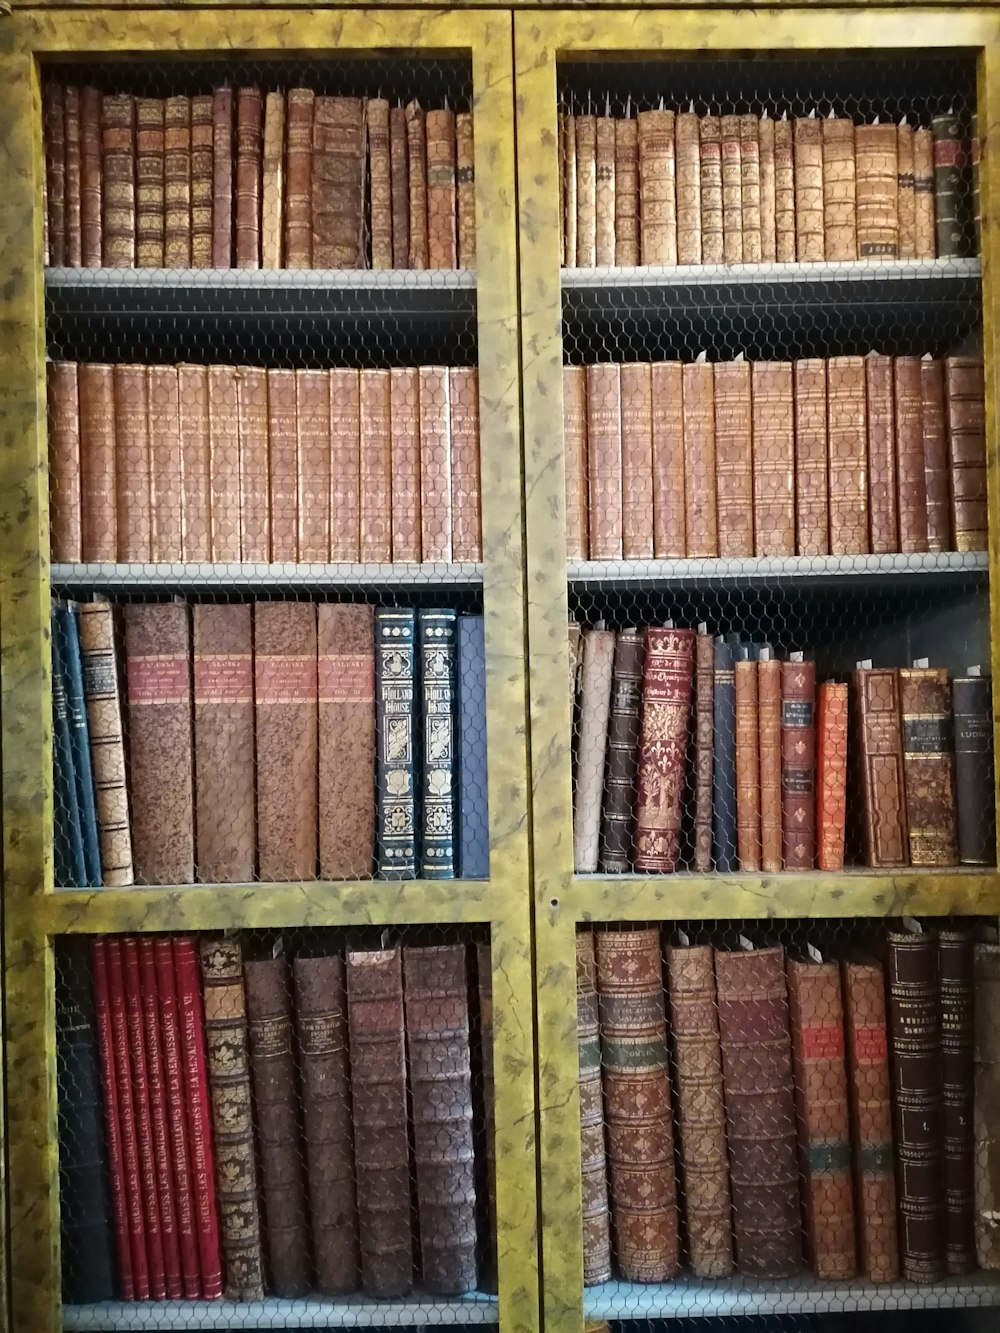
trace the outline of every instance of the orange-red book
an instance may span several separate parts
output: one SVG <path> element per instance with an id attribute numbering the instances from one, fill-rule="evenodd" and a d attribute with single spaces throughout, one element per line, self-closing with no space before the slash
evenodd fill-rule
<path id="1" fill-rule="evenodd" d="M 845 833 L 848 688 L 847 684 L 828 682 L 820 685 L 817 691 L 817 759 L 816 792 L 817 865 L 820 870 L 838 871 L 843 869 Z"/>

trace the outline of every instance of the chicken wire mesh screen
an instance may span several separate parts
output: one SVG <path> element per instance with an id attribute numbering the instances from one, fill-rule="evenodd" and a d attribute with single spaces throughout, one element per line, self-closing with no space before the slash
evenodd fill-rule
<path id="1" fill-rule="evenodd" d="M 66 1329 L 300 1328 L 496 1323 L 497 1318 L 493 1154 L 492 1010 L 489 931 L 485 928 L 409 927 L 403 930 L 346 929 L 59 939 L 56 952 L 57 1051 L 63 1322 Z"/>

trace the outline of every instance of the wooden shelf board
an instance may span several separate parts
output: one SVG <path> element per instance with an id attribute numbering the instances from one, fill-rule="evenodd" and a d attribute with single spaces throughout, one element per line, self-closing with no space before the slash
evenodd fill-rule
<path id="1" fill-rule="evenodd" d="M 52 585 L 74 589 L 92 588 L 104 591 L 176 588 L 192 590 L 226 587 L 288 587 L 305 588 L 474 586 L 482 583 L 483 567 L 478 563 L 336 563 L 314 564 L 278 563 L 163 563 L 154 564 L 84 563 L 53 563 L 49 571 Z"/>
<path id="2" fill-rule="evenodd" d="M 636 586 L 690 584 L 791 582 L 798 586 L 842 584 L 855 581 L 869 586 L 871 580 L 905 580 L 908 584 L 925 579 L 936 584 L 946 579 L 968 580 L 971 575 L 985 579 L 988 572 L 987 552 L 939 553 L 844 556 L 814 556 L 608 561 L 572 561 L 567 564 L 567 580 L 576 587 L 609 584 Z"/>

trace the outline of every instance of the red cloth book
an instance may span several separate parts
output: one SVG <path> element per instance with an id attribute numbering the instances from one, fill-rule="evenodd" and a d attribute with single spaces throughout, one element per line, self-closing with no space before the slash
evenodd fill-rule
<path id="1" fill-rule="evenodd" d="M 125 1173 L 122 1130 L 120 1125 L 113 1029 L 111 1017 L 106 947 L 104 939 L 98 938 L 93 941 L 93 969 L 95 1014 L 100 1065 L 114 1224 L 119 1294 L 123 1300 L 129 1301 L 137 1299 L 132 1260 L 129 1207 L 133 1197 L 129 1194 Z"/>

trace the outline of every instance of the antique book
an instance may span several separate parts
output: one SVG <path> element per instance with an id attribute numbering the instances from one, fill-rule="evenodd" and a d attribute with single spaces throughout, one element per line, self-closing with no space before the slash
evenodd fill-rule
<path id="1" fill-rule="evenodd" d="M 391 474 L 391 526 L 393 562 L 418 562 L 421 558 L 420 463 L 419 375 L 417 368 L 394 368 L 390 369 Z"/>
<path id="2" fill-rule="evenodd" d="M 190 661 L 190 636 L 187 604 L 179 601 L 156 603 L 127 603 L 124 607 L 133 855 L 137 884 L 189 884 L 194 882 L 194 822 Z"/>
<path id="3" fill-rule="evenodd" d="M 720 1040 L 712 948 L 708 946 L 683 947 L 671 946 L 667 950 L 671 1025 L 676 1072 L 681 1174 L 683 1181 L 690 1267 L 696 1278 L 718 1278 L 730 1275 L 733 1269 L 731 1205 Z"/>
<path id="4" fill-rule="evenodd" d="M 825 255 L 824 200 L 822 122 L 814 115 L 807 117 L 796 117 L 793 123 L 794 169 L 794 220 L 796 236 L 796 257 L 799 262 L 824 261 Z"/>
<path id="5" fill-rule="evenodd" d="M 244 966 L 254 1121 L 258 1151 L 269 1291 L 280 1298 L 294 1298 L 306 1295 L 312 1287 L 306 1195 L 298 1112 L 299 1098 L 293 1031 L 292 999 L 287 961 L 281 955 L 264 961 L 247 961 Z"/>
<path id="6" fill-rule="evenodd" d="M 297 372 L 291 369 L 268 368 L 266 372 L 268 425 L 269 557 L 274 563 L 295 562 L 298 557 L 298 443 Z"/>
<path id="7" fill-rule="evenodd" d="M 391 435 L 390 376 L 388 369 L 367 369 L 360 370 L 360 449 L 359 482 L 360 516 L 359 555 L 362 562 L 387 563 L 391 561 Z M 339 484 L 335 481 L 331 544 L 339 546 L 339 516 L 345 508 L 350 513 L 351 505 L 337 503 Z M 340 461 L 342 452 L 339 439 L 334 445 L 336 466 Z M 353 448 L 348 454 L 348 462 L 353 465 Z"/>
<path id="8" fill-rule="evenodd" d="M 255 700 L 257 820 L 259 875 L 262 881 L 312 880 L 316 876 L 318 791 L 317 768 L 317 649 L 315 604 L 306 602 L 259 602 L 254 603 L 254 694 Z"/>
<path id="9" fill-rule="evenodd" d="M 620 560 L 623 555 L 622 403 L 619 364 L 605 362 L 586 366 L 586 407 L 588 452 L 587 467 L 589 506 L 589 555 L 592 560 Z"/>
<path id="10" fill-rule="evenodd" d="M 141 97 L 136 99 L 136 146 L 135 169 L 136 229 L 136 266 L 141 267 L 164 267 L 165 211 L 165 142 L 164 99 Z"/>
<path id="11" fill-rule="evenodd" d="M 735 749 L 737 844 L 740 869 L 745 872 L 761 870 L 761 797 L 759 740 L 758 663 L 754 660 L 737 660 L 735 664 Z"/>
<path id="12" fill-rule="evenodd" d="M 625 362 L 620 367 L 622 486 L 622 553 L 625 559 L 652 559 L 654 547 L 654 509 L 652 439 L 652 368 L 649 362 Z"/>
<path id="13" fill-rule="evenodd" d="M 684 473 L 684 426 L 683 371 L 680 363 L 659 361 L 652 365 L 652 417 L 654 558 L 682 558 L 686 553 L 685 487 L 681 480 Z"/>
<path id="14" fill-rule="evenodd" d="M 387 372 L 336 368 L 329 371 L 329 453 L 324 453 L 326 434 L 318 415 L 322 410 L 323 388 L 316 395 L 317 416 L 315 428 L 304 447 L 300 431 L 300 523 L 303 519 L 303 496 L 307 497 L 305 516 L 315 514 L 313 537 L 306 545 L 317 552 L 322 548 L 321 515 L 329 521 L 329 559 L 354 562 L 362 558 L 362 519 L 365 524 L 364 536 L 374 559 L 388 559 L 391 554 L 391 516 L 386 510 L 391 424 L 386 421 L 388 386 Z M 375 491 L 362 499 L 362 431 L 364 435 L 364 462 Z M 329 491 L 324 490 L 323 475 L 329 467 Z M 302 560 L 305 529 L 300 528 L 300 556 Z M 318 379 L 325 371 L 312 372 Z"/>
<path id="15" fill-rule="evenodd" d="M 721 264 L 724 259 L 724 223 L 720 120 L 718 116 L 710 114 L 699 118 L 700 130 L 700 153 L 701 263 L 714 265 Z"/>
<path id="16" fill-rule="evenodd" d="M 894 359 L 871 351 L 864 359 L 866 384 L 869 499 L 869 549 L 874 555 L 900 551 L 900 510 L 902 506 L 902 489 L 897 480 L 896 446 L 897 436 L 894 395 Z"/>
<path id="17" fill-rule="evenodd" d="M 874 960 L 843 961 L 842 973 L 853 1152 L 855 1203 L 860 1273 L 873 1282 L 895 1281 L 899 1275 L 890 1072 L 886 1020 L 885 979 L 883 967 Z"/>
<path id="18" fill-rule="evenodd" d="M 1000 1192 L 997 1185 L 997 1165 L 1000 1142 L 998 1111 L 1000 1104 L 1000 948 L 997 943 L 978 942 L 974 949 L 974 1111 L 975 1170 L 974 1188 L 976 1256 L 980 1267 L 993 1271 L 1000 1269 Z"/>
<path id="19" fill-rule="evenodd" d="M 816 700 L 816 764 L 815 787 L 816 866 L 821 871 L 843 871 L 845 842 L 848 704 L 848 686 L 842 683 L 824 682 L 818 686 Z"/>
<path id="20" fill-rule="evenodd" d="M 827 555 L 830 551 L 827 427 L 827 364 L 824 358 L 797 359 L 793 364 L 795 460 L 796 553 L 800 555 Z"/>
<path id="21" fill-rule="evenodd" d="M 586 559 L 588 555 L 588 506 L 587 461 L 588 433 L 586 385 L 588 372 L 584 367 L 565 365 L 563 369 L 564 468 L 565 472 L 567 558 L 572 559 Z"/>
<path id="22" fill-rule="evenodd" d="M 704 360 L 682 365 L 686 556 L 691 557 L 716 557 L 719 553 L 718 520 L 714 499 L 716 491 L 716 459 L 713 367 Z"/>
<path id="23" fill-rule="evenodd" d="M 331 486 L 333 459 L 333 414 L 331 408 L 331 385 L 335 372 L 315 369 L 295 370 L 297 417 L 296 463 L 298 532 L 297 537 L 298 561 L 305 563 L 327 563 L 331 552 Z M 347 447 L 338 449 L 338 462 L 344 462 L 351 451 L 358 448 L 360 412 L 358 396 L 359 379 L 357 370 L 336 371 L 339 391 L 337 422 L 339 444 Z M 357 559 L 358 530 L 345 516 L 338 515 L 338 540 L 346 547 L 354 540 L 351 555 Z M 350 517 L 356 520 L 359 516 L 356 510 Z"/>
<path id="24" fill-rule="evenodd" d="M 361 98 L 316 96 L 314 107 L 312 182 L 312 267 L 325 269 L 365 267 L 363 231 L 365 207 L 365 166 L 364 102 Z"/>
<path id="25" fill-rule="evenodd" d="M 480 483 L 479 393 L 478 372 L 476 367 L 454 366 L 449 368 L 450 431 L 451 445 L 452 559 L 457 562 L 477 562 L 482 560 L 482 529 Z"/>
<path id="26" fill-rule="evenodd" d="M 102 876 L 94 775 L 91 758 L 92 748 L 89 741 L 89 725 L 83 671 L 83 655 L 80 643 L 76 604 L 57 601 L 53 603 L 55 613 L 58 655 L 63 672 L 65 690 L 71 764 L 72 797 L 78 810 L 83 847 L 84 886 L 100 887 L 103 881 Z"/>
<path id="27" fill-rule="evenodd" d="M 248 883 L 254 879 L 256 839 L 254 752 L 254 674 L 252 648 L 251 604 L 197 603 L 192 607 L 193 635 L 195 838 L 197 879 L 203 883 Z"/>
<path id="28" fill-rule="evenodd" d="M 455 113 L 448 109 L 433 109 L 426 112 L 426 162 L 428 230 L 428 266 L 432 269 L 457 268 L 456 164 Z"/>
<path id="29" fill-rule="evenodd" d="M 166 266 L 180 268 L 190 267 L 192 262 L 192 225 L 191 202 L 192 170 L 191 141 L 191 97 L 179 95 L 166 98 L 164 114 L 164 258 Z"/>
<path id="30" fill-rule="evenodd" d="M 104 599 L 80 604 L 79 632 L 90 747 L 93 768 L 102 881 L 106 887 L 125 887 L 134 882 L 131 832 L 118 672 L 115 649 L 112 605 Z"/>
<path id="31" fill-rule="evenodd" d="M 407 176 L 409 196 L 408 209 L 408 267 L 415 269 L 426 269 L 429 265 L 428 242 L 428 222 L 425 114 L 416 102 L 409 102 L 404 109 L 407 147 Z"/>
<path id="32" fill-rule="evenodd" d="M 593 1286 L 609 1280 L 612 1272 L 609 1195 L 602 1090 L 601 1050 L 594 931 L 585 928 L 576 933 L 577 1028 L 579 1051 L 579 1086 L 581 1133 L 581 1191 L 582 1195 L 584 1286 Z"/>
<path id="33" fill-rule="evenodd" d="M 67 562 L 81 561 L 82 552 L 81 507 L 81 426 L 77 363 L 69 361 L 48 361 L 47 366 L 47 412 L 48 440 L 50 551 L 52 561 Z"/>
<path id="34" fill-rule="evenodd" d="M 476 266 L 476 229 L 474 131 L 472 112 L 463 112 L 456 115 L 456 174 L 457 196 L 457 247 L 458 267 L 473 270 Z"/>
<path id="35" fill-rule="evenodd" d="M 209 409 L 208 366 L 178 365 L 178 393 L 180 409 L 181 457 L 183 484 L 183 555 L 185 562 L 208 562 L 212 559 L 211 538 L 211 439 Z"/>
<path id="36" fill-rule="evenodd" d="M 601 629 L 586 629 L 583 633 L 582 668 L 580 690 L 580 711 L 574 780 L 574 868 L 577 873 L 592 873 L 598 869 L 602 808 L 613 679 L 613 663 L 615 652 L 615 635 L 613 631 Z"/>
<path id="37" fill-rule="evenodd" d="M 295 87 L 288 89 L 286 96 L 286 116 L 284 244 L 285 267 L 292 269 L 312 267 L 312 207 L 313 129 L 315 94 L 311 88 Z"/>
<path id="38" fill-rule="evenodd" d="M 971 181 L 966 140 L 959 116 L 950 111 L 932 118 L 936 252 L 938 258 L 960 258 L 971 255 L 973 246 Z"/>
<path id="39" fill-rule="evenodd" d="M 53 802 L 53 870 L 55 887 L 88 887 L 91 878 L 87 868 L 70 724 L 68 697 L 68 666 L 60 624 L 68 611 L 53 600 L 50 615 L 51 655 Z M 100 882 L 100 856 L 95 802 L 92 822 L 88 835 L 92 859 L 96 861 L 97 878 Z M 91 751 L 89 744 L 80 748 L 89 768 Z"/>
<path id="40" fill-rule="evenodd" d="M 995 865 L 997 855 L 996 834 L 995 777 L 993 751 L 992 686 L 990 677 L 982 675 L 979 667 L 969 667 L 964 674 L 952 678 L 958 859 L 961 864 Z"/>
<path id="41" fill-rule="evenodd" d="M 757 697 L 760 807 L 760 868 L 765 873 L 774 873 L 782 869 L 782 807 L 783 803 L 782 726 L 782 677 L 784 664 L 768 654 L 760 656 L 757 666 Z"/>
<path id="42" fill-rule="evenodd" d="M 917 127 L 914 131 L 914 185 L 915 207 L 915 246 L 917 259 L 935 259 L 936 253 L 935 185 L 933 133 L 931 127 Z"/>
<path id="43" fill-rule="evenodd" d="M 421 798 L 420 877 L 428 879 L 454 878 L 456 872 L 455 807 L 455 625 L 456 611 L 421 609 L 418 613 L 418 674 L 422 691 L 422 733 L 418 746 L 421 764 L 420 785 Z"/>
<path id="44" fill-rule="evenodd" d="M 208 405 L 210 452 L 210 504 L 211 550 L 213 562 L 240 562 L 242 546 L 241 519 L 239 409 L 236 367 L 228 365 L 209 365 L 208 370 Z"/>
<path id="45" fill-rule="evenodd" d="M 214 223 L 213 217 L 215 124 L 214 119 L 214 98 L 212 94 L 193 96 L 191 100 L 191 168 L 190 205 L 191 227 L 191 263 L 194 268 L 207 268 L 212 266 Z"/>
<path id="46" fill-rule="evenodd" d="M 184 477 L 182 451 L 179 368 L 171 365 L 150 365 L 145 368 L 149 418 L 149 459 L 151 514 L 151 560 L 155 563 L 180 563 L 184 558 Z"/>
<path id="47" fill-rule="evenodd" d="M 713 364 L 716 496 L 718 532 L 718 553 L 722 558 L 754 556 L 754 493 L 751 376 L 750 362 L 740 359 Z"/>
<path id="48" fill-rule="evenodd" d="M 909 864 L 909 853 L 904 782 L 902 725 L 898 671 L 893 668 L 857 668 L 853 674 L 855 733 L 858 739 L 858 755 L 864 823 L 864 847 L 866 864 L 873 869 Z"/>
<path id="49" fill-rule="evenodd" d="M 449 562 L 452 558 L 451 443 L 450 425 L 451 421 L 450 384 L 448 368 L 443 366 L 421 366 L 418 370 L 418 403 L 420 450 L 420 497 L 421 553 L 423 561 Z"/>
<path id="50" fill-rule="evenodd" d="M 124 563 L 147 563 L 151 557 L 151 498 L 150 439 L 151 416 L 147 395 L 147 368 L 142 365 L 118 363 L 113 368 L 116 516 L 118 559 Z"/>
<path id="51" fill-rule="evenodd" d="M 759 150 L 761 196 L 761 260 L 766 263 L 776 262 L 776 187 L 775 164 L 775 121 L 768 115 L 766 107 L 757 123 L 757 131 Z"/>
<path id="52" fill-rule="evenodd" d="M 615 119 L 609 116 L 597 116 L 595 121 L 595 263 L 599 266 L 613 266 L 615 262 L 615 197 L 616 191 L 615 168 Z"/>
<path id="53" fill-rule="evenodd" d="M 489 873 L 489 827 L 487 793 L 485 630 L 483 615 L 460 615 L 457 621 L 456 638 L 457 812 L 456 823 L 458 874 L 460 878 L 486 878 Z"/>
<path id="54" fill-rule="evenodd" d="M 975 1161 L 974 1125 L 973 936 L 969 928 L 939 930 L 938 937 L 938 962 L 940 997 L 943 1110 L 945 1272 L 957 1277 L 976 1270 L 974 1187 Z"/>
<path id="55" fill-rule="evenodd" d="M 869 520 L 864 357 L 844 355 L 828 358 L 827 366 L 830 554 L 835 555 L 867 554 L 869 549 Z"/>
<path id="56" fill-rule="evenodd" d="M 651 627 L 645 631 L 645 655 L 643 675 L 643 702 L 636 790 L 635 843 L 635 869 L 643 871 L 674 871 L 679 857 L 681 815 L 694 664 L 695 634 L 694 630 Z"/>
<path id="57" fill-rule="evenodd" d="M 898 258 L 903 259 L 916 259 L 916 206 L 914 156 L 914 130 L 904 117 L 897 126 L 897 201 L 899 228 L 899 243 Z"/>
<path id="58" fill-rule="evenodd" d="M 811 959 L 807 961 L 788 960 L 787 970 L 801 1169 L 802 1173 L 807 1257 L 814 1273 L 821 1279 L 848 1279 L 856 1274 L 855 1234 L 843 1008 L 839 965 Z"/>
<path id="59" fill-rule="evenodd" d="M 213 171 L 212 194 L 212 266 L 226 268 L 232 266 L 233 246 L 233 175 L 233 92 L 230 86 L 220 86 L 213 91 Z"/>
<path id="60" fill-rule="evenodd" d="M 905 1281 L 927 1283 L 941 1280 L 945 1273 L 945 1235 L 943 1134 L 943 1098 L 937 945 L 936 932 L 889 931 L 887 958 L 888 1005 L 898 1189 L 899 1238 L 902 1274 Z"/>
<path id="61" fill-rule="evenodd" d="M 700 118 L 693 110 L 677 112 L 675 122 L 677 248 L 677 263 L 682 264 L 700 264 L 702 260 L 701 232 L 702 228 Z"/>
<path id="62" fill-rule="evenodd" d="M 366 952 L 348 950 L 346 966 L 355 1165 L 360 1231 L 361 1281 L 366 1294 L 382 1299 L 404 1296 L 412 1286 L 414 1257 L 411 1224 L 409 1148 L 407 1126 L 407 1084 L 404 1042 L 404 1007 L 400 948 Z"/>
<path id="63" fill-rule="evenodd" d="M 899 549 L 904 552 L 924 552 L 928 550 L 928 512 L 924 455 L 921 374 L 921 360 L 915 356 L 897 356 L 893 360 L 895 411 L 895 452 L 898 483 Z"/>
<path id="64" fill-rule="evenodd" d="M 302 1111 L 311 1237 L 317 1290 L 325 1296 L 338 1296 L 355 1290 L 360 1280 L 360 1268 L 348 1053 L 348 1025 L 344 958 L 339 955 L 312 958 L 299 954 L 293 964 L 298 1063 L 302 1092 Z"/>
<path id="65" fill-rule="evenodd" d="M 389 104 L 383 97 L 368 98 L 365 109 L 369 180 L 371 264 L 372 269 L 388 269 L 393 267 L 392 209 L 391 188 Z"/>
<path id="66" fill-rule="evenodd" d="M 600 930 L 595 932 L 597 981 L 612 1216 L 618 1271 L 626 1281 L 663 1282 L 679 1269 L 679 1227 L 667 1037 L 659 930 L 655 928 L 642 930 Z"/>
<path id="67" fill-rule="evenodd" d="M 737 851 L 736 763 L 735 737 L 736 733 L 734 659 L 734 646 L 719 635 L 714 644 L 712 801 L 712 857 L 715 871 L 729 872 L 738 868 Z"/>
<path id="68" fill-rule="evenodd" d="M 115 461 L 116 452 L 113 368 L 110 364 L 80 363 L 78 369 L 80 428 L 81 492 L 81 554 L 84 562 L 116 562 L 118 547 Z"/>
<path id="69" fill-rule="evenodd" d="M 270 556 L 268 399 L 266 371 L 261 367 L 239 366 L 234 374 L 237 402 L 238 426 L 238 464 L 240 515 L 240 548 L 242 562 L 266 563 Z"/>
<path id="70" fill-rule="evenodd" d="M 286 111 L 285 94 L 279 91 L 267 92 L 264 103 L 262 151 L 261 218 L 261 268 L 274 269 L 283 267 L 282 238 L 285 189 L 285 129 Z"/>
<path id="71" fill-rule="evenodd" d="M 794 262 L 796 258 L 797 241 L 796 230 L 796 206 L 793 122 L 783 113 L 782 118 L 775 122 L 775 202 L 776 262 Z"/>
<path id="72" fill-rule="evenodd" d="M 695 801 L 694 870 L 705 874 L 712 869 L 714 703 L 715 668 L 714 663 L 715 645 L 713 637 L 705 626 L 699 626 L 695 648 Z"/>
<path id="73" fill-rule="evenodd" d="M 758 556 L 795 555 L 795 489 L 794 485 L 795 449 L 792 361 L 756 361 L 752 365 L 753 484 L 754 554 Z"/>
<path id="74" fill-rule="evenodd" d="M 889 123 L 861 124 L 855 129 L 858 258 L 894 259 L 898 257 L 899 245 L 897 139 L 896 126 Z"/>
<path id="75" fill-rule="evenodd" d="M 743 262 L 742 166 L 740 137 L 740 117 L 733 114 L 720 115 L 722 197 L 723 255 L 725 264 Z"/>
<path id="76" fill-rule="evenodd" d="M 631 628 L 618 630 L 615 641 L 610 708 L 607 730 L 606 755 L 601 826 L 599 867 L 602 872 L 624 872 L 630 870 L 633 852 L 632 825 L 635 806 L 640 714 L 643 672 L 643 631 Z"/>
<path id="77" fill-rule="evenodd" d="M 130 94 L 102 94 L 100 101 L 101 168 L 103 261 L 105 267 L 133 267 L 135 263 L 136 231 L 135 164 L 135 100 Z"/>
<path id="78" fill-rule="evenodd" d="M 906 814 L 909 836 L 909 860 L 913 866 L 954 866 L 957 862 L 952 706 L 950 674 L 946 668 L 915 667 L 899 669 L 900 706 L 902 725 L 904 783 L 906 797 Z"/>
<path id="79" fill-rule="evenodd" d="M 101 96 L 96 88 L 85 86 L 80 92 L 81 227 L 81 260 L 83 268 L 101 267 L 103 258 L 103 183 L 101 137 Z"/>
<path id="80" fill-rule="evenodd" d="M 755 113 L 743 113 L 739 118 L 741 173 L 742 249 L 743 263 L 758 263 L 762 260 L 759 145 L 758 138 L 758 119 Z"/>
<path id="81" fill-rule="evenodd" d="M 671 265 L 677 263 L 677 232 L 675 178 L 674 111 L 661 109 L 640 111 L 637 116 L 638 128 L 638 155 L 640 194 L 640 255 L 642 265 Z"/>
<path id="82" fill-rule="evenodd" d="M 417 776 L 416 760 L 418 717 L 416 703 L 416 616 L 411 608 L 377 608 L 375 612 L 376 786 L 376 842 L 377 876 L 382 879 L 413 879 L 416 875 L 418 856 L 418 810 L 415 787 Z"/>
<path id="83" fill-rule="evenodd" d="M 560 165 L 561 207 L 563 244 L 562 264 L 574 268 L 577 263 L 577 159 L 575 117 L 571 115 L 561 116 L 563 149 Z M 636 186 L 636 198 L 638 202 L 638 186 Z"/>
<path id="84" fill-rule="evenodd" d="M 366 878 L 373 873 L 375 837 L 375 678 L 374 613 L 372 606 L 320 602 L 317 608 L 318 670 L 318 735 L 319 873 L 323 880 Z"/>
<path id="85" fill-rule="evenodd" d="M 580 267 L 593 267 L 596 263 L 596 118 L 593 114 L 576 115 L 574 122 L 576 143 L 575 150 L 576 176 L 576 265 Z M 640 147 L 640 174 L 641 170 L 641 151 Z"/>
<path id="86" fill-rule="evenodd" d="M 58 267 L 66 266 L 66 88 L 60 83 L 49 78 L 42 87 L 42 115 L 44 146 L 44 194 L 46 211 L 46 237 L 47 243 L 46 264 Z"/>
<path id="87" fill-rule="evenodd" d="M 920 361 L 922 442 L 926 501 L 927 551 L 938 552 L 952 549 L 952 532 L 949 459 L 945 407 L 945 362 L 926 354 Z"/>
<path id="88" fill-rule="evenodd" d="M 615 184 L 615 254 L 614 261 L 617 266 L 636 266 L 640 260 L 638 142 L 638 122 L 633 118 L 617 118 L 615 122 L 615 153 L 614 162 Z"/>
<path id="89" fill-rule="evenodd" d="M 951 485 L 952 521 L 955 549 L 959 551 L 987 550 L 987 504 L 983 360 L 976 357 L 950 356 L 944 362 L 947 438 Z"/>
<path id="90" fill-rule="evenodd" d="M 261 204 L 263 137 L 263 103 L 261 90 L 256 87 L 244 87 L 236 91 L 235 137 L 234 258 L 236 267 L 256 269 L 261 267 Z"/>
<path id="91" fill-rule="evenodd" d="M 478 943 L 476 947 L 476 986 L 478 1002 L 478 1041 L 482 1072 L 481 1085 L 481 1112 L 477 1117 L 481 1127 L 481 1152 L 485 1176 L 485 1188 L 479 1187 L 481 1233 L 484 1237 L 479 1289 L 491 1292 L 497 1291 L 498 1244 L 497 1240 L 496 1151 L 493 996 L 492 953 L 490 943 Z M 475 1098 L 476 1083 L 474 1079 L 473 1093 Z M 598 1083 L 598 1100 L 601 1088 Z"/>
<path id="92" fill-rule="evenodd" d="M 81 89 L 75 86 L 67 86 L 65 90 L 64 125 L 65 144 L 64 161 L 65 250 L 64 261 L 68 267 L 82 267 L 82 168 L 81 145 Z"/>
<path id="93" fill-rule="evenodd" d="M 735 952 L 714 952 L 737 1272 L 743 1276 L 773 1278 L 793 1276 L 801 1268 L 802 1252 L 794 1090 L 783 948 L 773 947 Z"/>

